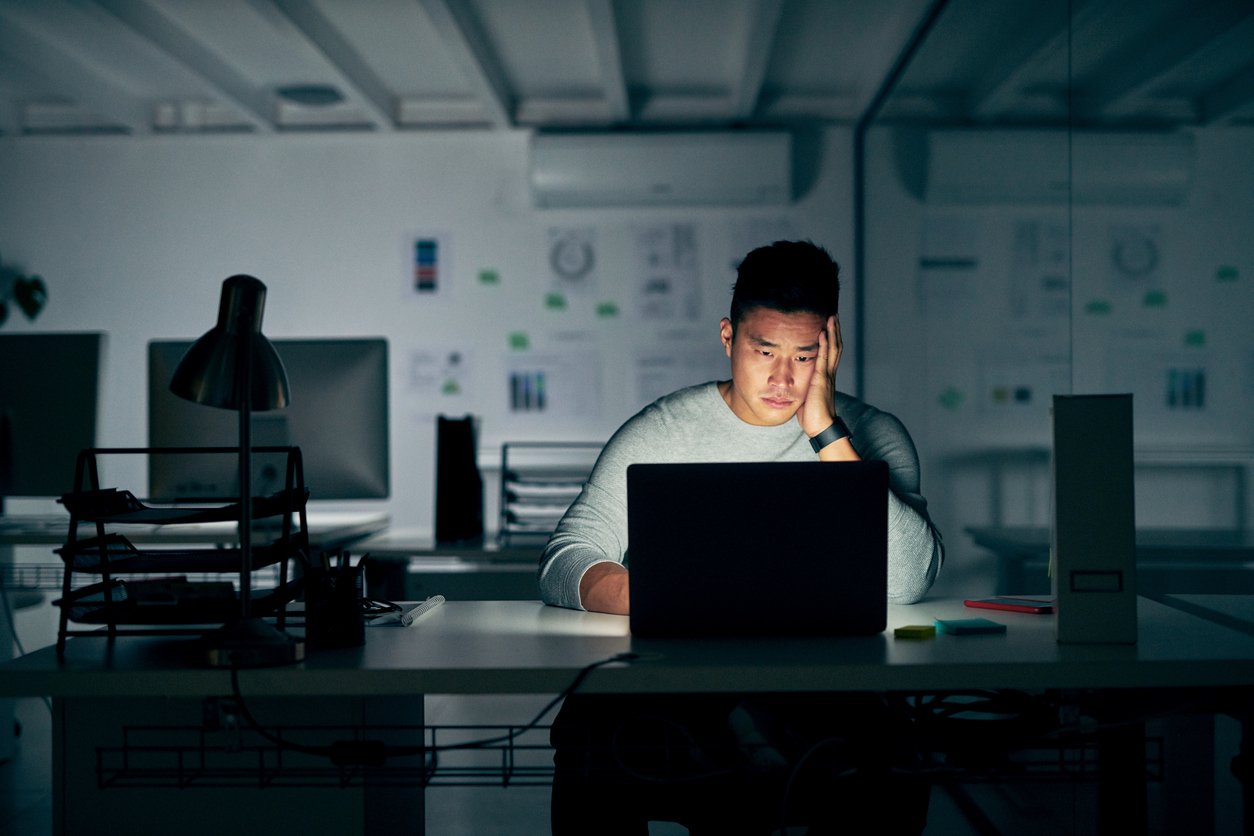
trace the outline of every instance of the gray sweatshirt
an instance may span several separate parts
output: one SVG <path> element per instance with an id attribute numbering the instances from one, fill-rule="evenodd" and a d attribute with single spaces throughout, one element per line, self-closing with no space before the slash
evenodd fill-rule
<path id="1" fill-rule="evenodd" d="M 546 603 L 582 610 L 578 586 L 585 571 L 594 564 L 609 561 L 624 563 L 627 547 L 626 467 L 635 463 L 679 463 L 818 460 L 806 436 L 795 419 L 778 426 L 754 426 L 738 418 L 722 398 L 715 381 L 677 391 L 654 402 L 626 422 L 606 444 L 582 493 L 563 517 L 544 551 L 538 574 L 541 597 Z M 835 396 L 835 411 L 851 431 L 851 444 L 864 460 L 885 460 L 889 466 L 888 525 L 888 602 L 904 604 L 918 602 L 933 583 L 944 556 L 940 538 L 930 522 L 921 493 L 918 457 L 910 436 L 897 418 L 838 391 Z"/>

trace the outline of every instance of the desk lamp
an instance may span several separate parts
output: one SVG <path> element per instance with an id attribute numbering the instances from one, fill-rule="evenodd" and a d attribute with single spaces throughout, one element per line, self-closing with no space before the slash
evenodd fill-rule
<path id="1" fill-rule="evenodd" d="M 251 575 L 252 498 L 251 493 L 251 412 L 282 408 L 290 402 L 290 391 L 285 369 L 274 347 L 261 333 L 266 288 L 262 282 L 250 276 L 236 275 L 224 280 L 217 325 L 193 344 L 177 367 L 170 383 L 170 392 L 192 402 L 239 412 L 240 558 L 240 616 L 197 642 L 198 661 L 212 667 L 261 667 L 291 663 L 304 657 L 304 644 L 252 614 Z"/>

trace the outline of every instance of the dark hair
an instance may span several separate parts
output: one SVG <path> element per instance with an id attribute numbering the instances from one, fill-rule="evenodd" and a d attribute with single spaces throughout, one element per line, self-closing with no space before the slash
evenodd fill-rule
<path id="1" fill-rule="evenodd" d="M 837 313 L 839 292 L 839 268 L 825 249 L 808 241 L 776 241 L 771 245 L 755 249 L 747 255 L 737 268 L 737 280 L 734 284 L 730 318 L 733 330 L 752 309 L 765 308 L 785 313 L 814 313 L 826 318 Z"/>

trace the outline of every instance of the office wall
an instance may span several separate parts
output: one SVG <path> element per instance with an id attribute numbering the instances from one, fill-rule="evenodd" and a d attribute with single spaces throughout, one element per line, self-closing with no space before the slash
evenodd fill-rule
<path id="1" fill-rule="evenodd" d="M 109 335 L 100 411 L 100 445 L 143 445 L 146 440 L 146 343 L 152 338 L 195 338 L 213 325 L 222 278 L 241 272 L 259 277 L 269 288 L 264 331 L 271 337 L 382 335 L 391 341 L 392 499 L 348 506 L 389 511 L 396 526 L 429 530 L 432 525 L 434 414 L 480 415 L 483 458 L 489 462 L 502 440 L 603 440 L 638 407 L 651 387 L 708 380 L 723 369 L 716 331 L 730 298 L 731 262 L 748 247 L 786 234 L 825 243 L 842 264 L 851 259 L 850 133 L 832 128 L 801 152 L 802 197 L 790 206 L 750 209 L 713 207 L 660 209 L 534 210 L 527 187 L 527 132 L 439 132 L 377 136 L 32 137 L 0 139 L 0 254 L 7 263 L 46 278 L 49 304 L 35 324 L 11 315 L 6 330 L 102 330 Z M 687 276 L 699 291 L 694 317 L 644 317 L 639 310 L 643 234 L 671 235 L 677 225 L 691 231 L 696 260 Z M 565 233 L 594 243 L 597 263 L 585 288 L 562 288 L 547 260 L 553 240 Z M 507 397 L 510 372 L 543 366 L 566 395 L 562 409 L 516 411 Z M 440 241 L 442 284 L 436 297 L 419 297 L 410 290 L 414 237 L 431 235 Z M 144 473 L 116 466 L 105 478 L 144 489 Z M 852 359 L 842 365 L 840 386 L 852 390 Z M 852 323 L 846 323 L 846 345 L 852 345 Z M 850 281 L 843 304 L 852 306 Z"/>
<path id="2" fill-rule="evenodd" d="M 1254 130 L 1246 126 L 1189 130 L 1194 140 L 1192 175 L 1182 201 L 1175 205 L 1077 205 L 1010 202 L 958 205 L 927 202 L 909 180 L 918 137 L 888 128 L 872 130 L 868 166 L 867 399 L 899 414 L 915 436 L 924 464 L 924 488 L 953 555 L 973 554 L 964 526 L 990 524 L 1047 525 L 1049 518 L 1049 395 L 1133 391 L 1136 404 L 1138 525 L 1228 528 L 1250 518 L 1248 472 L 1254 458 L 1254 242 L 1254 159 L 1249 154 Z M 994 519 L 993 477 L 1001 469 L 1000 519 Z M 1185 377 L 1205 393 L 1184 398 Z M 1051 269 L 1051 253 L 1064 260 Z M 1009 181 L 1023 172 L 1004 171 Z"/>

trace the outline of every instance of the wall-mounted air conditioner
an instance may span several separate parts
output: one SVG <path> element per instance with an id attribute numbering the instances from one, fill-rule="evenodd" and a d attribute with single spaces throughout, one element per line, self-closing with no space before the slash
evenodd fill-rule
<path id="1" fill-rule="evenodd" d="M 784 132 L 711 132 L 707 133 L 669 133 L 535 134 L 531 146 L 530 182 L 535 206 L 549 208 L 572 207 L 685 204 L 728 205 L 783 204 L 790 200 L 791 168 L 791 136 Z"/>
<path id="2" fill-rule="evenodd" d="M 1129 205 L 1177 205 L 1185 199 L 1190 183 L 1194 157 L 1194 140 L 1190 133 L 1074 132 L 1070 138 L 1064 130 L 957 129 L 931 131 L 927 136 L 926 201 L 939 204 L 1057 203 Z"/>

